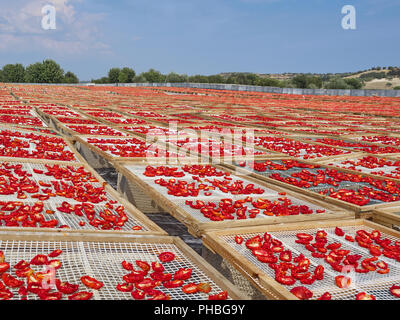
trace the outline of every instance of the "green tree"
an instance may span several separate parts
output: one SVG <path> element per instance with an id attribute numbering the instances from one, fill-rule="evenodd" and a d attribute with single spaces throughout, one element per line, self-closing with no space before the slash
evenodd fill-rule
<path id="1" fill-rule="evenodd" d="M 249 73 L 239 73 L 235 75 L 234 74 L 236 84 L 249 85 L 254 85 L 256 82 L 258 77 L 257 76 L 257 75 Z"/>
<path id="2" fill-rule="evenodd" d="M 292 80 L 292 83 L 298 88 L 307 88 L 308 83 L 307 80 L 307 76 L 303 74 L 295 76 Z"/>
<path id="3" fill-rule="evenodd" d="M 314 89 L 321 88 L 322 88 L 323 84 L 323 81 L 321 77 L 319 76 L 310 76 L 308 79 L 308 87 L 309 89 L 312 84 L 314 87 Z"/>
<path id="4" fill-rule="evenodd" d="M 0 68 L 0 82 L 4 82 L 4 79 L 3 72 Z"/>
<path id="5" fill-rule="evenodd" d="M 224 78 L 220 75 L 212 75 L 208 77 L 208 82 L 211 83 L 219 84 L 220 83 L 225 83 L 225 82 Z"/>
<path id="6" fill-rule="evenodd" d="M 208 78 L 207 76 L 199 75 L 193 75 L 195 76 L 190 76 L 188 80 L 191 83 L 208 83 Z"/>
<path id="7" fill-rule="evenodd" d="M 19 83 L 24 82 L 25 76 L 25 69 L 23 65 L 21 64 L 8 64 L 3 67 L 2 71 L 3 75 L 3 81 L 6 82 Z"/>
<path id="8" fill-rule="evenodd" d="M 143 77 L 141 73 L 140 75 L 135 76 L 135 78 L 133 80 L 134 83 L 145 83 L 147 82 L 146 78 Z"/>
<path id="9" fill-rule="evenodd" d="M 39 62 L 27 66 L 25 76 L 25 81 L 29 83 L 44 83 L 42 75 L 43 73 L 43 64 Z"/>
<path id="10" fill-rule="evenodd" d="M 321 77 L 317 76 L 308 75 L 304 74 L 299 74 L 301 75 L 296 75 L 292 80 L 292 82 L 296 88 L 321 88 L 323 83 L 323 79 Z"/>
<path id="11" fill-rule="evenodd" d="M 345 83 L 353 89 L 361 89 L 363 85 L 362 81 L 360 79 L 354 78 L 350 78 L 348 79 L 344 79 Z"/>
<path id="12" fill-rule="evenodd" d="M 135 71 L 133 69 L 126 67 L 119 72 L 118 81 L 120 83 L 132 83 L 134 78 L 136 75 Z"/>
<path id="13" fill-rule="evenodd" d="M 318 86 L 316 84 L 312 83 L 310 83 L 309 85 L 308 83 L 307 89 L 318 89 Z"/>
<path id="14" fill-rule="evenodd" d="M 397 86 L 392 89 L 396 90 L 400 90 L 400 86 Z"/>
<path id="15" fill-rule="evenodd" d="M 102 78 L 95 80 L 90 81 L 93 83 L 100 84 L 104 84 L 111 83 L 108 77 L 102 77 Z"/>
<path id="16" fill-rule="evenodd" d="M 64 70 L 53 60 L 48 59 L 43 61 L 42 77 L 43 83 L 62 83 L 64 79 Z"/>
<path id="17" fill-rule="evenodd" d="M 282 87 L 283 86 L 281 82 L 279 80 L 270 78 L 260 77 L 259 77 L 256 82 L 255 85 L 260 86 L 280 87 Z"/>
<path id="18" fill-rule="evenodd" d="M 174 72 L 172 72 L 167 75 L 166 76 L 166 82 L 171 83 L 180 83 L 187 82 L 188 80 L 188 76 L 186 75 L 181 75 Z"/>
<path id="19" fill-rule="evenodd" d="M 351 89 L 351 87 L 346 83 L 344 79 L 340 78 L 334 78 L 330 80 L 325 86 L 326 89 Z"/>
<path id="20" fill-rule="evenodd" d="M 147 81 L 147 82 L 154 83 L 158 83 L 165 82 L 166 78 L 166 76 L 162 75 L 160 72 L 153 69 L 150 69 L 150 70 L 141 74 Z"/>
<path id="21" fill-rule="evenodd" d="M 75 74 L 71 72 L 66 72 L 68 73 L 65 73 L 64 77 L 64 81 L 62 82 L 67 83 L 79 83 L 79 79 L 78 78 Z"/>
<path id="22" fill-rule="evenodd" d="M 119 68 L 111 68 L 108 73 L 108 78 L 111 83 L 118 83 L 119 81 L 119 75 L 121 71 L 121 69 Z"/>

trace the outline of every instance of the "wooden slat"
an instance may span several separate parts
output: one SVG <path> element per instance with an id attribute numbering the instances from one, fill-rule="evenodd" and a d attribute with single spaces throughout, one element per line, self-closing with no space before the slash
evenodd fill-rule
<path id="1" fill-rule="evenodd" d="M 233 236 L 239 234 L 258 234 L 267 232 L 288 231 L 330 228 L 334 227 L 357 226 L 369 227 L 381 231 L 381 232 L 395 237 L 400 238 L 400 232 L 394 230 L 378 224 L 365 220 L 358 219 L 356 220 L 342 220 L 318 221 L 294 223 L 282 225 L 269 225 L 222 230 L 207 232 L 203 237 L 204 244 L 215 252 L 234 265 L 239 266 L 238 271 L 250 280 L 270 299 L 284 299 L 295 300 L 296 298 L 282 285 L 277 282 L 249 261 L 241 256 L 237 255 L 233 249 L 220 238 L 224 236 Z"/>

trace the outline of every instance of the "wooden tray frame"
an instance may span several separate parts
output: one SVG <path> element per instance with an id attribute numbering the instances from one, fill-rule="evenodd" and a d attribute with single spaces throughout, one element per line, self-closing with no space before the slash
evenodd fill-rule
<path id="1" fill-rule="evenodd" d="M 277 185 L 284 188 L 292 190 L 310 197 L 316 198 L 329 203 L 334 204 L 347 210 L 350 210 L 356 213 L 356 218 L 370 218 L 372 214 L 371 212 L 372 210 L 390 207 L 400 204 L 400 201 L 372 205 L 360 206 L 337 199 L 324 195 L 302 188 L 273 179 L 240 167 L 237 167 L 231 164 L 224 164 L 224 166 L 230 169 L 236 169 L 242 172 L 247 175 L 252 177 L 259 181 L 262 181 Z M 300 162 L 309 164 L 313 165 L 317 165 L 323 168 L 335 169 L 335 170 L 343 172 L 357 174 L 362 174 L 352 170 L 339 168 L 332 166 L 328 166 L 321 163 L 297 159 L 293 159 Z M 395 179 L 386 178 L 381 176 L 377 176 L 369 174 L 364 174 L 367 176 L 371 176 L 379 180 L 393 180 Z M 269 159 L 263 159 L 266 160 L 281 160 L 286 158 L 276 159 L 273 158 Z"/>
<path id="2" fill-rule="evenodd" d="M 319 201 L 314 198 L 282 188 L 273 184 L 268 184 L 262 181 L 257 180 L 249 176 L 245 177 L 249 182 L 253 182 L 269 188 L 279 192 L 285 192 L 289 195 L 322 207 L 331 211 L 331 214 L 316 214 L 310 215 L 288 216 L 262 218 L 230 221 L 215 221 L 201 222 L 193 217 L 192 215 L 172 201 L 167 198 L 134 174 L 124 167 L 128 164 L 134 164 L 131 162 L 119 162 L 114 164 L 116 170 L 125 177 L 127 181 L 137 186 L 156 202 L 155 203 L 175 218 L 183 223 L 188 229 L 189 233 L 196 237 L 200 237 L 207 231 L 215 229 L 227 229 L 247 226 L 273 224 L 282 224 L 303 221 L 309 221 L 331 219 L 354 219 L 354 214 L 344 210 L 334 205 Z M 229 168 L 216 165 L 215 167 L 221 170 L 233 173 Z M 243 177 L 237 175 L 238 179 Z M 144 162 L 142 165 L 145 166 Z"/>
<path id="3" fill-rule="evenodd" d="M 9 130 L 14 130 L 23 132 L 23 133 L 39 135 L 39 136 L 43 136 L 51 138 L 62 138 L 72 153 L 74 154 L 77 161 L 56 161 L 58 162 L 66 164 L 75 163 L 82 163 L 87 164 L 86 160 L 85 160 L 75 148 L 72 143 L 71 140 L 60 133 L 55 129 L 51 127 L 44 127 L 50 129 L 58 133 L 59 134 L 55 135 L 40 132 L 36 132 L 28 130 L 21 129 L 11 126 L 10 125 Z M 0 155 L 0 160 L 2 160 L 7 161 L 8 159 L 13 160 L 11 159 L 22 161 L 25 159 L 36 160 L 41 160 L 42 162 L 53 161 L 55 160 L 45 159 L 23 158 L 5 157 L 1 157 Z"/>
<path id="4" fill-rule="evenodd" d="M 391 155 L 396 156 L 400 156 L 400 152 L 398 153 L 392 153 L 376 154 L 365 151 L 359 150 L 355 150 L 349 147 L 340 147 L 332 146 L 330 145 L 317 142 L 314 142 L 314 144 L 324 145 L 325 146 L 329 146 L 340 149 L 349 151 L 353 153 L 363 153 L 367 155 L 378 156 L 387 156 Z M 335 137 L 336 139 L 341 140 L 349 140 L 352 142 L 357 142 L 365 144 L 366 146 L 391 147 L 395 148 L 397 147 L 382 144 L 360 141 L 346 137 Z M 400 146 L 396 148 L 400 150 Z M 303 142 L 309 140 L 302 140 Z"/>
<path id="5" fill-rule="evenodd" d="M 332 147 L 339 150 L 345 151 L 349 151 L 352 153 L 348 154 L 342 154 L 338 155 L 328 156 L 317 157 L 312 159 L 308 159 L 316 162 L 332 160 L 342 157 L 345 155 L 347 156 L 350 155 L 354 156 L 363 153 L 359 151 L 355 152 L 351 150 L 340 147 L 331 146 L 303 139 L 305 137 L 293 136 L 280 136 L 280 137 L 289 139 L 313 145 L 317 145 L 327 147 Z M 303 159 L 298 157 L 293 156 L 289 156 L 289 155 L 281 152 L 273 151 L 261 146 L 256 145 L 255 148 L 259 150 L 266 151 L 272 153 L 272 152 L 282 156 L 286 156 L 301 161 L 303 161 Z M 310 136 L 312 135 L 307 135 Z"/>
<path id="6" fill-rule="evenodd" d="M 341 171 L 356 174 L 361 174 L 367 176 L 369 176 L 375 178 L 382 178 L 400 183 L 400 178 L 395 178 L 378 175 L 374 174 L 361 172 L 346 168 L 341 168 L 334 165 L 329 165 L 332 161 L 326 160 L 324 161 L 317 162 L 323 166 L 331 169 L 341 169 Z M 360 159 L 364 157 L 371 156 L 371 154 L 362 154 L 355 156 L 351 155 L 347 155 L 337 159 L 333 159 L 333 161 L 343 161 L 350 159 L 356 159 L 354 158 Z M 400 161 L 400 157 L 399 159 L 393 159 L 385 156 L 377 155 L 372 156 L 374 157 L 389 160 L 395 160 Z M 312 163 L 309 161 L 302 160 L 302 162 L 307 162 Z M 379 170 L 379 168 L 376 169 Z"/>
<path id="7" fill-rule="evenodd" d="M 137 135 L 132 134 L 131 136 L 119 137 L 112 136 L 80 135 L 76 135 L 72 138 L 74 141 L 79 143 L 101 157 L 106 161 L 110 163 L 113 162 L 117 163 L 118 162 L 132 161 L 139 162 L 148 161 L 148 157 L 119 157 L 113 156 L 98 148 L 84 140 L 84 138 L 112 139 L 130 139 L 135 138 L 144 142 L 146 142 L 144 139 Z M 165 143 L 168 152 L 178 153 L 175 148 L 168 143 Z M 169 158 L 165 157 L 154 157 L 154 163 L 158 159 L 161 161 L 168 161 Z M 159 144 L 157 140 L 152 144 Z M 164 148 L 161 144 L 159 148 Z M 184 157 L 185 159 L 190 158 L 188 157 Z M 194 159 L 199 159 L 197 158 L 191 158 Z"/>
<path id="8" fill-rule="evenodd" d="M 64 230 L 53 228 L 29 228 L 29 230 L 39 231 L 44 230 L 48 230 L 52 232 L 60 230 L 60 232 L 81 233 L 89 234 L 93 233 L 106 234 L 126 234 L 149 235 L 166 235 L 167 233 L 129 202 L 125 199 L 113 188 L 93 169 L 86 163 L 80 163 L 57 161 L 48 160 L 45 164 L 65 166 L 67 165 L 79 168 L 83 166 L 85 170 L 89 172 L 98 180 L 100 184 L 105 184 L 105 191 L 111 195 L 114 199 L 124 206 L 128 217 L 133 218 L 147 227 L 148 231 L 106 230 L 100 230 L 64 229 Z M 0 157 L 0 161 L 12 163 L 32 163 L 43 164 L 42 159 L 22 159 L 18 158 L 14 159 Z M 19 231 L 22 231 L 28 228 L 14 228 Z M 7 228 L 0 227 L 0 231 Z"/>
<path id="9" fill-rule="evenodd" d="M 375 221 L 374 222 L 385 226 L 397 230 L 395 231 L 400 231 L 400 214 L 396 214 L 396 213 L 400 213 L 400 205 L 396 206 L 395 206 L 377 210 L 372 211 L 372 221 Z"/>
<path id="10" fill-rule="evenodd" d="M 65 232 L 59 232 L 55 233 L 49 232 L 34 232 L 14 230 L 12 228 L 8 229 L 0 229 L 0 240 L 29 241 L 52 241 L 75 242 L 79 242 L 83 241 L 88 242 L 113 242 L 122 243 L 133 242 L 145 244 L 171 244 L 176 246 L 188 260 L 195 264 L 197 268 L 216 283 L 222 290 L 227 291 L 230 297 L 234 300 L 248 300 L 249 298 L 239 290 L 213 267 L 178 237 L 174 237 L 159 235 L 142 236 L 128 235 L 120 235 L 88 234 L 82 233 L 73 234 Z"/>
<path id="11" fill-rule="evenodd" d="M 284 225 L 268 225 L 252 227 L 211 231 L 206 233 L 203 238 L 203 244 L 212 251 L 218 254 L 233 265 L 247 278 L 267 297 L 274 300 L 299 300 L 294 296 L 285 287 L 277 282 L 271 277 L 265 274 L 263 271 L 241 256 L 237 257 L 230 247 L 220 239 L 221 236 L 250 233 L 261 233 L 279 231 L 283 230 L 286 231 L 310 229 L 331 227 L 360 226 L 370 227 L 390 235 L 400 238 L 400 232 L 394 230 L 374 223 L 366 220 L 356 219 L 358 220 L 332 220 L 308 222 L 286 224 Z"/>

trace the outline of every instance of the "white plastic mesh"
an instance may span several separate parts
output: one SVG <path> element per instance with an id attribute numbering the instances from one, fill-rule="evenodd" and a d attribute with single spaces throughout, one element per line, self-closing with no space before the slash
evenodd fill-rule
<path id="1" fill-rule="evenodd" d="M 340 168 L 349 168 L 354 166 L 357 170 L 363 173 L 376 174 L 381 171 L 385 174 L 395 174 L 400 175 L 400 167 L 398 166 L 394 166 L 384 165 L 380 167 L 372 168 L 367 168 L 363 166 L 359 165 L 353 165 L 349 163 L 345 163 L 348 161 L 353 161 L 356 163 L 362 158 L 358 157 L 360 158 L 351 158 L 346 160 L 338 161 L 333 161 L 328 165 L 333 165 Z"/>
<path id="2" fill-rule="evenodd" d="M 177 178 L 161 176 L 163 177 L 148 177 L 142 174 L 145 172 L 145 166 L 125 165 L 127 169 L 160 193 L 170 199 L 176 199 L 176 197 L 172 195 L 167 194 L 168 189 L 155 183 L 155 180 L 162 178 L 167 181 L 170 179 L 173 179 L 181 181 L 186 181 L 189 183 L 195 183 L 196 189 L 199 183 L 199 182 L 193 180 L 192 175 L 188 173 L 183 177 Z M 278 196 L 278 192 L 274 190 L 270 189 L 248 180 L 241 178 L 232 178 L 230 185 L 238 181 L 243 181 L 243 186 L 254 184 L 254 188 L 259 188 L 264 190 L 263 197 L 274 196 Z M 213 197 L 219 197 L 223 198 L 228 196 L 234 199 L 238 198 L 242 198 L 247 195 L 233 195 L 229 193 L 224 193 L 217 188 L 214 190 L 210 190 Z M 185 199 L 190 200 L 197 199 L 202 196 L 208 199 L 209 197 L 205 196 L 203 190 L 200 190 L 199 196 L 193 197 L 185 197 Z M 211 183 L 205 182 L 205 179 L 201 179 L 204 183 L 211 186 Z M 213 181 L 214 177 L 209 177 L 209 180 Z M 181 166 L 173 166 L 179 168 Z M 220 180 L 222 178 L 217 178 Z"/>
<path id="3" fill-rule="evenodd" d="M 302 230 L 269 232 L 272 237 L 282 241 L 284 248 L 292 251 L 293 257 L 302 254 L 310 260 L 311 264 L 309 272 L 313 272 L 316 266 L 321 265 L 325 267 L 324 279 L 321 281 L 316 281 L 311 285 L 303 285 L 298 280 L 294 286 L 285 286 L 289 291 L 296 286 L 305 286 L 314 293 L 313 299 L 316 299 L 326 292 L 329 292 L 334 300 L 354 300 L 356 295 L 361 292 L 374 295 L 377 300 L 395 300 L 396 298 L 389 291 L 390 287 L 400 282 L 400 263 L 394 260 L 381 256 L 379 260 L 384 261 L 388 264 L 390 271 L 387 275 L 382 275 L 376 272 L 371 272 L 367 274 L 356 274 L 352 281 L 352 285 L 346 289 L 338 288 L 335 283 L 335 277 L 342 274 L 332 269 L 331 266 L 322 259 L 313 258 L 309 251 L 304 248 L 304 246 L 295 242 L 297 239 L 296 234 L 304 232 L 314 236 L 319 229 L 300 229 Z M 251 233 L 244 233 L 221 236 L 220 240 L 227 243 L 234 251 L 234 255 L 247 260 L 265 273 L 265 274 L 274 279 L 275 273 L 273 269 L 269 268 L 267 264 L 258 261 L 256 257 L 252 255 L 251 251 L 245 247 L 244 242 L 259 234 Z M 357 254 L 362 256 L 361 260 L 371 257 L 368 250 L 357 245 L 347 241 L 342 237 L 336 236 L 334 232 L 335 228 L 323 228 L 328 234 L 328 243 L 337 242 L 342 244 L 341 249 L 350 250 L 352 255 Z M 362 229 L 370 233 L 373 229 L 366 227 L 351 226 L 349 227 L 342 227 L 346 234 L 355 237 L 356 231 Z M 239 245 L 234 241 L 235 235 L 243 236 L 244 241 L 242 245 Z M 398 241 L 398 238 L 386 234 L 382 234 L 382 238 L 387 238 L 393 241 Z"/>
<path id="4" fill-rule="evenodd" d="M 25 150 L 30 153 L 38 151 L 37 150 L 37 145 L 41 143 L 38 141 L 37 140 L 34 144 L 31 139 L 23 137 L 12 137 L 13 139 L 17 139 L 21 141 L 29 144 L 29 147 L 27 148 L 22 148 Z M 73 152 L 67 144 L 65 144 L 63 149 L 64 150 L 62 151 L 74 153 Z M 46 151 L 46 155 L 57 155 L 60 153 L 53 151 Z M 75 162 L 78 162 L 78 160 L 75 156 L 71 159 L 67 161 Z M 15 132 L 19 132 L 21 131 L 10 129 L 6 129 L 8 131 Z M 1 127 L 0 129 L 1 131 Z"/>
<path id="5" fill-rule="evenodd" d="M 158 261 L 158 254 L 165 251 L 169 251 L 175 253 L 175 258 L 172 262 L 164 263 L 166 273 L 174 273 L 181 268 L 189 268 L 193 269 L 191 278 L 184 283 L 209 283 L 212 288 L 211 294 L 219 293 L 223 290 L 197 266 L 189 257 L 185 256 L 175 244 L 159 243 L 112 242 L 77 242 L 55 241 L 21 241 L 1 240 L 0 247 L 11 267 L 23 259 L 29 262 L 36 254 L 48 254 L 54 250 L 59 249 L 64 251 L 58 258 L 62 263 L 62 267 L 57 270 L 57 279 L 74 284 L 80 284 L 79 291 L 89 291 L 94 293 L 93 299 L 100 300 L 132 300 L 131 294 L 118 291 L 116 287 L 118 283 L 124 283 L 122 277 L 129 272 L 122 268 L 121 263 L 125 260 L 135 265 L 136 259 L 148 262 Z M 181 288 L 167 289 L 162 286 L 157 288 L 170 296 L 174 300 L 199 300 L 208 299 L 207 295 L 202 293 L 190 294 L 185 294 Z M 88 289 L 81 283 L 80 276 L 88 275 L 105 284 L 99 291 Z M 13 299 L 19 299 L 18 290 L 11 289 L 14 295 Z M 27 300 L 38 299 L 36 295 L 30 293 Z M 42 271 L 39 267 L 36 271 Z"/>
<path id="6" fill-rule="evenodd" d="M 78 204 L 82 203 L 73 199 L 60 196 L 56 197 L 51 197 L 47 200 L 43 200 L 44 206 L 44 212 L 47 210 L 51 210 L 55 212 L 54 214 L 43 214 L 46 221 L 57 219 L 59 222 L 58 226 L 67 225 L 72 229 L 77 230 L 99 230 L 88 223 L 86 216 L 79 217 L 73 213 L 69 214 L 60 212 L 56 209 L 65 201 L 72 205 Z M 41 181 L 45 183 L 50 183 L 50 181 L 60 181 L 51 176 L 47 176 L 43 174 L 36 174 L 33 169 L 41 170 L 47 172 L 44 164 L 32 163 L 18 163 L 22 165 L 22 169 L 33 175 L 30 179 L 36 182 Z M 122 228 L 123 231 L 132 230 L 132 227 L 137 226 L 142 227 L 141 231 L 145 231 L 149 230 L 147 226 L 141 222 L 126 210 L 128 215 L 128 219 Z M 18 199 L 16 194 L 11 195 L 0 195 L 0 201 L 19 201 L 30 206 L 34 205 L 36 199 L 31 199 L 28 194 L 28 199 Z M 104 201 L 97 204 L 93 203 L 96 213 L 95 218 L 102 219 L 98 214 L 106 208 L 105 205 L 107 201 L 117 201 L 111 194 L 104 190 L 107 200 Z M 99 182 L 85 182 L 97 188 L 103 185 Z M 65 183 L 72 186 L 72 183 L 64 180 L 60 180 Z M 82 221 L 86 222 L 84 226 L 78 224 Z M 116 208 L 122 204 L 118 203 L 113 206 Z M 108 209 L 116 215 L 118 214 L 112 209 Z"/>
<path id="7" fill-rule="evenodd" d="M 255 187 L 264 190 L 264 194 L 259 195 L 255 194 L 245 195 L 233 195 L 229 193 L 224 193 L 217 190 L 212 190 L 212 196 L 204 196 L 204 192 L 202 192 L 196 197 L 178 197 L 168 194 L 168 189 L 157 184 L 154 181 L 160 177 L 148 177 L 144 176 L 145 166 L 135 165 L 126 165 L 125 167 L 131 172 L 157 191 L 163 196 L 177 205 L 182 208 L 194 218 L 201 222 L 210 222 L 211 220 L 204 216 L 198 209 L 194 209 L 184 203 L 188 200 L 190 201 L 201 200 L 205 202 L 213 202 L 218 204 L 221 199 L 230 198 L 234 200 L 244 199 L 248 196 L 252 197 L 253 201 L 257 201 L 258 198 L 267 199 L 271 201 L 275 201 L 282 197 L 277 191 L 254 183 Z M 315 210 L 325 210 L 324 214 L 332 214 L 332 211 L 326 209 L 320 206 L 307 201 L 301 200 L 293 196 L 286 195 L 285 197 L 292 201 L 292 205 L 300 206 L 303 205 L 307 206 L 314 211 L 314 214 L 318 214 Z M 186 174 L 186 176 L 182 178 L 174 178 L 178 180 L 186 180 L 191 182 L 195 182 L 191 178 L 191 174 Z M 258 214 L 256 219 L 262 218 L 266 219 L 276 218 L 261 214 Z M 256 209 L 252 204 L 248 202 L 245 205 L 249 210 Z M 240 180 L 244 181 L 244 185 L 253 184 L 253 182 L 242 178 Z M 167 181 L 171 178 L 166 177 L 162 177 Z M 238 178 L 233 177 L 232 176 L 234 182 Z"/>
<path id="8" fill-rule="evenodd" d="M 118 138 L 120 137 L 111 138 L 111 140 L 121 141 L 121 144 L 111 142 L 107 143 L 108 138 L 101 138 L 106 141 L 99 143 L 93 143 L 88 141 L 88 139 L 93 139 L 89 137 L 83 137 L 82 139 L 96 148 L 115 158 L 136 157 L 136 151 L 139 153 L 144 153 L 144 157 L 154 158 L 161 157 L 167 157 L 167 151 L 169 156 L 176 156 L 176 154 L 172 152 L 168 152 L 166 149 L 165 147 L 154 144 L 149 144 L 145 142 L 141 143 L 142 142 L 136 143 L 130 142 L 128 138 Z M 129 150 L 129 154 L 133 155 L 121 156 L 120 154 L 121 150 L 121 146 L 126 147 L 131 147 L 133 150 Z M 109 148 L 105 150 L 101 149 L 100 146 L 106 146 Z M 126 140 L 128 143 L 125 143 Z M 131 139 L 135 138 L 130 138 Z"/>
<path id="9" fill-rule="evenodd" d="M 336 186 L 326 183 L 321 183 L 316 186 L 311 186 L 308 188 L 303 188 L 308 191 L 317 193 L 333 188 L 335 191 L 341 189 L 349 189 L 357 191 L 363 187 L 367 187 L 377 191 L 383 191 L 368 183 L 362 182 L 342 181 Z M 304 169 L 299 167 L 294 167 L 287 170 L 281 170 L 275 169 L 271 170 L 267 165 L 264 172 L 251 169 L 246 163 L 246 169 L 257 174 L 262 176 L 269 177 L 274 173 L 278 173 L 281 177 L 286 178 L 293 178 L 292 174 L 301 172 Z M 305 168 L 310 173 L 316 175 L 318 174 L 318 170 L 325 171 L 324 167 L 320 168 Z M 379 204 L 384 203 L 384 201 L 376 199 L 370 198 L 368 205 Z M 273 163 L 278 164 L 282 164 L 282 160 L 274 160 Z M 239 166 L 238 163 L 235 163 L 236 166 Z M 298 176 L 296 179 L 299 180 Z"/>

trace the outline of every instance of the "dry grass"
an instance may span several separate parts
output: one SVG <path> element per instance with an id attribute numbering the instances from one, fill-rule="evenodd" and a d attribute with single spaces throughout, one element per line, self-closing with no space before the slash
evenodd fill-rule
<path id="1" fill-rule="evenodd" d="M 364 88 L 365 89 L 392 89 L 395 87 L 400 86 L 400 78 L 394 78 L 392 79 L 375 79 L 365 83 Z"/>

